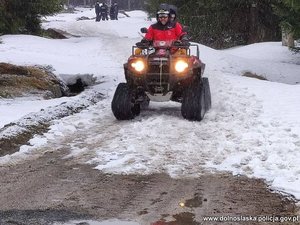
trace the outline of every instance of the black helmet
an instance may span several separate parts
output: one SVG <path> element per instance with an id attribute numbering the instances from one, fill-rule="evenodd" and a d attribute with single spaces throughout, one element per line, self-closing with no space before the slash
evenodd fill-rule
<path id="1" fill-rule="evenodd" d="M 170 16 L 175 20 L 177 16 L 177 7 L 174 5 L 169 5 L 169 8 Z"/>
<path id="2" fill-rule="evenodd" d="M 169 11 L 170 7 L 169 8 L 169 4 L 165 3 L 161 3 L 163 4 L 160 4 L 158 9 L 160 10 L 164 10 Z"/>

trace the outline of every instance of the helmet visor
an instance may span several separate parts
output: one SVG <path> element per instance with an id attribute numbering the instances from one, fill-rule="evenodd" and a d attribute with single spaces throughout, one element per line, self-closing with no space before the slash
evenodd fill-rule
<path id="1" fill-rule="evenodd" d="M 159 16 L 157 17 L 162 18 L 168 18 L 169 15 L 166 13 L 162 13 L 157 15 Z"/>

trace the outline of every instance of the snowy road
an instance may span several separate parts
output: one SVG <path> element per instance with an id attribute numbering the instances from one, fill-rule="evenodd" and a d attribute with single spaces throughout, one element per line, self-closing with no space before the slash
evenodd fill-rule
<path id="1" fill-rule="evenodd" d="M 167 173 L 174 177 L 196 177 L 205 172 L 217 169 L 232 171 L 236 174 L 240 174 L 265 178 L 277 188 L 298 195 L 298 185 L 300 150 L 299 137 L 296 131 L 299 125 L 264 117 L 263 102 L 256 97 L 251 91 L 251 85 L 256 86 L 259 81 L 247 79 L 246 85 L 236 85 L 245 82 L 245 78 L 238 77 L 212 70 L 212 66 L 208 65 L 205 75 L 209 77 L 212 94 L 212 108 L 201 122 L 190 122 L 183 119 L 180 112 L 180 104 L 170 103 L 151 104 L 149 108 L 143 111 L 140 116 L 131 121 L 117 121 L 112 114 L 110 107 L 111 98 L 117 82 L 124 80 L 122 68 L 120 64 L 125 61 L 129 50 L 121 47 L 131 44 L 132 40 L 120 38 L 115 39 L 117 44 L 112 46 L 110 36 L 103 36 L 99 41 L 96 55 L 101 55 L 99 74 L 108 81 L 103 84 L 98 85 L 97 89 L 105 89 L 107 98 L 96 105 L 83 112 L 56 122 L 52 129 L 42 137 L 38 137 L 31 141 L 34 146 L 21 146 L 23 151 L 30 149 L 39 155 L 43 149 L 54 149 L 65 145 L 71 151 L 70 155 L 82 163 L 91 163 L 103 172 L 127 174 L 136 174 Z M 39 143 L 48 143 L 43 148 Z M 19 157 L 23 159 L 23 153 Z M 7 158 L 1 160 L 6 162 Z M 13 157 L 15 161 L 18 157 Z"/>
<path id="2" fill-rule="evenodd" d="M 0 193 L 5 193 L 0 195 L 0 224 L 7 225 L 15 224 L 38 225 L 150 225 L 158 224 L 163 225 L 192 225 L 207 224 L 204 219 L 208 216 L 213 216 L 220 219 L 221 216 L 230 217 L 235 221 L 237 216 L 260 216 L 261 218 L 242 224 L 259 225 L 263 221 L 270 225 L 274 223 L 262 218 L 274 215 L 279 217 L 297 219 L 295 203 L 291 200 L 269 190 L 263 180 L 247 178 L 243 176 L 233 176 L 229 174 L 214 174 L 200 175 L 196 178 L 186 179 L 173 179 L 166 174 L 136 175 L 115 174 L 104 173 L 86 164 L 76 162 L 76 158 L 65 157 L 71 147 L 57 139 L 57 145 L 54 143 L 42 149 L 48 152 L 40 154 L 37 160 L 31 159 L 20 162 L 14 165 L 0 167 Z M 209 224 L 217 225 L 221 222 L 213 220 Z M 293 221 L 280 224 L 294 225 Z M 228 220 L 225 225 L 233 224 Z"/>
<path id="3" fill-rule="evenodd" d="M 15 36 L 7 36 L 3 38 L 6 44 L 0 51 L 8 53 L 1 60 L 23 64 L 34 63 L 44 64 L 49 63 L 56 69 L 57 73 L 92 73 L 100 80 L 106 82 L 90 88 L 101 92 L 106 96 L 104 100 L 80 113 L 54 122 L 48 132 L 31 140 L 30 145 L 22 146 L 20 152 L 0 158 L 0 166 L 16 166 L 24 160 L 32 160 L 52 151 L 64 149 L 68 151 L 66 158 L 83 165 L 87 163 L 104 173 L 142 175 L 150 175 L 154 173 L 167 173 L 173 178 L 194 178 L 218 171 L 223 171 L 265 179 L 272 188 L 291 194 L 300 200 L 300 133 L 299 106 L 300 89 L 299 85 L 290 85 L 252 79 L 240 76 L 245 71 L 266 75 L 267 79 L 289 83 L 295 83 L 300 70 L 300 57 L 291 55 L 286 49 L 282 49 L 279 43 L 265 43 L 223 51 L 216 51 L 200 44 L 201 56 L 207 66 L 205 74 L 210 80 L 212 96 L 212 108 L 201 122 L 190 122 L 183 119 L 180 112 L 180 105 L 176 103 L 168 103 L 152 104 L 132 121 L 116 121 L 109 107 L 116 84 L 124 80 L 122 65 L 130 54 L 131 45 L 140 39 L 137 33 L 138 28 L 147 23 L 139 13 L 130 18 L 122 18 L 119 22 L 109 21 L 105 24 L 96 24 L 92 21 L 73 21 L 64 23 L 54 20 L 46 26 L 54 26 L 82 37 L 61 41 L 55 40 L 45 43 L 45 39 L 22 36 L 22 43 L 17 41 Z M 292 66 L 284 72 L 278 69 L 288 64 L 284 61 L 290 56 Z M 58 41 L 62 48 L 58 51 L 55 47 Z M 245 55 L 245 49 L 252 54 Z M 263 54 L 264 50 L 272 53 Z"/>

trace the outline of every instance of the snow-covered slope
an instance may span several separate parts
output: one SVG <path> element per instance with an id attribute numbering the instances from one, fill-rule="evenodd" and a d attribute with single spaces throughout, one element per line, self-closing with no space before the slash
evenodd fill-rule
<path id="1" fill-rule="evenodd" d="M 190 122 L 183 119 L 180 113 L 180 104 L 170 103 L 153 104 L 138 117 L 132 121 L 118 121 L 113 117 L 110 107 L 111 98 L 117 83 L 124 80 L 122 65 L 131 52 L 131 45 L 139 40 L 139 28 L 149 24 L 143 12 L 132 12 L 130 18 L 124 17 L 117 21 L 108 21 L 97 23 L 92 20 L 76 21 L 77 17 L 84 16 L 93 17 L 93 10 L 83 9 L 77 14 L 64 14 L 49 18 L 43 26 L 57 28 L 82 37 L 65 40 L 51 40 L 29 36 L 3 36 L 0 46 L 0 61 L 22 64 L 51 64 L 58 74 L 93 73 L 98 79 L 107 81 L 92 88 L 103 92 L 108 98 L 80 113 L 55 122 L 48 133 L 31 140 L 31 146 L 22 146 L 20 152 L 0 158 L 0 164 L 14 163 L 27 157 L 32 158 L 50 149 L 59 149 L 62 144 L 70 148 L 70 156 L 82 163 L 93 163 L 98 170 L 115 173 L 143 173 L 166 172 L 173 176 L 197 176 L 202 173 L 219 170 L 230 171 L 235 174 L 242 174 L 266 179 L 275 188 L 293 194 L 300 200 L 300 120 L 297 116 L 300 110 L 300 86 L 296 84 L 300 81 L 300 55 L 294 55 L 278 43 L 262 43 L 220 51 L 200 45 L 201 57 L 206 64 L 206 76 L 210 79 L 213 107 L 201 122 Z M 25 104 L 15 101 L 0 100 L 0 104 L 6 105 L 5 110 L 1 107 L 0 116 L 15 110 L 21 111 Z M 282 82 L 263 81 L 241 76 L 246 71 L 265 76 L 269 80 Z M 6 117 L 4 124 L 22 116 L 17 114 Z M 41 107 L 46 107 L 49 102 L 40 101 Z M 37 106 L 31 110 L 38 110 Z"/>

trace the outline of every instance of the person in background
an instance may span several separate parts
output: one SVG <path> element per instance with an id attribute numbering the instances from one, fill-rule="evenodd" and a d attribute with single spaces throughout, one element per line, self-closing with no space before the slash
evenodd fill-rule
<path id="1" fill-rule="evenodd" d="M 113 5 L 114 13 L 114 19 L 118 20 L 118 5 L 116 1 Z"/>
<path id="2" fill-rule="evenodd" d="M 114 10 L 114 9 L 113 5 L 111 5 L 110 10 L 110 19 L 113 20 L 115 19 L 114 15 L 115 17 L 114 13 L 115 15 Z"/>
<path id="3" fill-rule="evenodd" d="M 113 5 L 110 6 L 109 15 L 110 19 L 113 20 L 115 19 L 115 14 Z"/>
<path id="4" fill-rule="evenodd" d="M 100 11 L 101 19 L 104 20 L 108 20 L 108 7 L 104 1 L 100 7 Z"/>
<path id="5" fill-rule="evenodd" d="M 99 22 L 100 20 L 100 3 L 98 2 L 96 2 L 95 7 L 96 18 L 96 22 Z"/>

